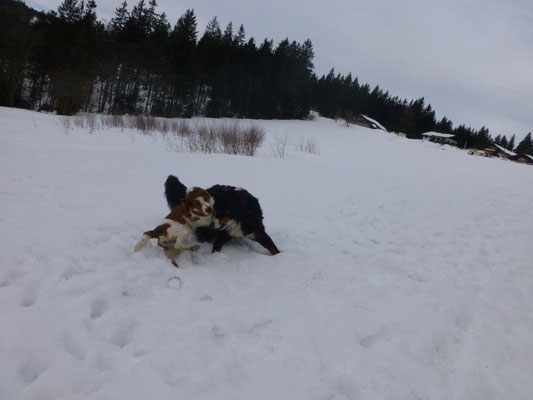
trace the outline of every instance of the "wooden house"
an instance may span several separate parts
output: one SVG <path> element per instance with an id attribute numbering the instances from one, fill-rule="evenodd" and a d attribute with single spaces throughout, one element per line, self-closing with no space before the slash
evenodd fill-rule
<path id="1" fill-rule="evenodd" d="M 517 162 L 527 164 L 533 164 L 533 156 L 523 153 L 525 154 L 517 154 L 514 156 L 510 156 L 509 159 L 514 161 Z"/>
<path id="2" fill-rule="evenodd" d="M 456 146 L 457 142 L 451 139 L 455 136 L 452 134 L 447 134 L 436 132 L 427 132 L 422 134 L 423 139 L 426 139 L 432 142 L 438 143 L 441 144 L 446 144 Z"/>
<path id="3" fill-rule="evenodd" d="M 516 157 L 518 155 L 517 154 L 499 145 L 495 144 L 493 144 L 493 150 L 494 148 L 493 156 L 506 159 L 512 159 L 512 157 Z"/>
<path id="4" fill-rule="evenodd" d="M 377 121 L 367 116 L 362 114 L 357 114 L 350 122 L 356 125 L 366 127 L 372 129 L 379 129 L 385 131 L 387 131 L 387 129 Z"/>

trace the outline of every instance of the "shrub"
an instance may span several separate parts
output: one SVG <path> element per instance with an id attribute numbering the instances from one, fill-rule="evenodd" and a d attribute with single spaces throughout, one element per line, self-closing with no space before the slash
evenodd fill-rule
<path id="1" fill-rule="evenodd" d="M 283 135 L 276 135 L 273 140 L 269 143 L 271 152 L 271 155 L 276 158 L 283 159 L 287 156 L 288 134 L 286 133 Z"/>
<path id="2" fill-rule="evenodd" d="M 167 119 L 141 115 L 132 116 L 122 115 L 101 115 L 99 120 L 95 114 L 77 114 L 79 115 L 60 117 L 60 121 L 67 131 L 73 128 L 88 128 L 92 134 L 94 129 L 105 128 L 135 129 L 148 136 L 154 132 L 160 132 L 169 148 L 178 152 L 186 151 L 190 152 L 219 153 L 254 156 L 264 140 L 265 132 L 263 128 L 253 124 L 243 127 L 237 122 L 192 123 L 186 120 L 175 120 L 171 121 Z"/>
<path id="3" fill-rule="evenodd" d="M 311 154 L 318 155 L 320 154 L 320 150 L 318 145 L 313 138 L 305 140 L 303 137 L 300 137 L 300 141 L 295 146 L 297 151 L 304 152 Z"/>

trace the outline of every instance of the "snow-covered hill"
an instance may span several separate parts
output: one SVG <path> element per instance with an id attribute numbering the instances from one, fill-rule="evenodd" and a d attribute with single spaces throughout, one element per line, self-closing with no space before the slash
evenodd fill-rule
<path id="1" fill-rule="evenodd" d="M 0 107 L 0 399 L 232 399 L 465 399 L 532 399 L 533 390 L 533 167 L 467 155 L 464 151 L 357 127 L 346 127 L 324 118 L 313 121 L 256 121 L 266 129 L 267 139 L 256 157 L 178 153 L 169 150 L 161 138 L 126 130 L 65 130 L 57 116 Z M 273 257 L 244 239 L 227 245 L 220 254 L 212 254 L 205 243 L 197 254 L 180 254 L 180 269 L 175 269 L 155 246 L 134 254 L 131 249 L 143 231 L 154 226 L 167 213 L 162 186 L 167 174 L 174 173 L 186 184 L 207 187 L 219 182 L 244 187 L 261 199 L 266 228 L 283 253 Z M 303 154 L 290 145 L 287 159 L 272 158 L 269 143 L 286 133 L 292 143 L 311 138 L 320 146 L 320 155 Z"/>

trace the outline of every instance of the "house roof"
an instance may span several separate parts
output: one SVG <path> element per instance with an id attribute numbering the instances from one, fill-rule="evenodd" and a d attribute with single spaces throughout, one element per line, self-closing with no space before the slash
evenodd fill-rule
<path id="1" fill-rule="evenodd" d="M 450 134 L 445 134 L 431 131 L 429 132 L 423 133 L 422 136 L 435 137 L 447 138 L 451 138 L 455 136 L 456 135 Z"/>
<path id="2" fill-rule="evenodd" d="M 499 145 L 495 144 L 494 145 L 494 146 L 506 154 L 510 156 L 516 156 L 516 153 L 513 152 Z"/>
<path id="3" fill-rule="evenodd" d="M 365 115 L 361 114 L 361 116 L 369 122 L 376 125 L 379 129 L 381 129 L 385 131 L 387 131 L 387 129 L 385 127 L 375 120 Z"/>

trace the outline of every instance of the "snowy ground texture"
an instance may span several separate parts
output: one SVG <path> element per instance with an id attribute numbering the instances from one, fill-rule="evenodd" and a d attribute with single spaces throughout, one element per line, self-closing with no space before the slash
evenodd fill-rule
<path id="1" fill-rule="evenodd" d="M 312 121 L 258 121 L 267 131 L 266 141 L 255 158 L 170 152 L 162 139 L 126 130 L 66 131 L 56 116 L 2 108 L 0 117 L 0 400 L 114 399 L 266 399 L 443 399 L 533 399 L 533 167 L 499 160 L 470 156 L 464 151 L 319 119 Z M 155 246 L 133 254 L 133 247 L 143 230 L 154 227 L 167 212 L 162 187 L 167 174 L 174 173 L 186 184 L 206 187 L 219 183 L 245 187 L 262 201 L 267 230 L 283 253 L 273 257 L 247 240 L 232 242 L 218 254 L 211 254 L 207 244 L 196 254 L 186 253 L 179 256 L 180 269 L 175 269 Z M 320 155 L 302 153 L 290 148 L 286 160 L 269 157 L 269 140 L 286 132 L 293 143 L 313 137 L 320 147 Z"/>

